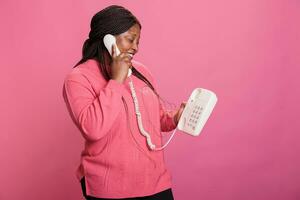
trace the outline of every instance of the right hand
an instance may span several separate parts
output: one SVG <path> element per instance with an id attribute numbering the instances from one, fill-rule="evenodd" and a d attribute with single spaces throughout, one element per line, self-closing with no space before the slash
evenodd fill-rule
<path id="1" fill-rule="evenodd" d="M 112 48 L 112 54 L 111 73 L 111 78 L 121 83 L 123 83 L 127 77 L 129 67 L 130 69 L 132 65 L 131 60 L 132 59 L 127 53 L 123 53 L 121 52 L 117 57 L 116 52 L 116 47 L 113 43 Z"/>

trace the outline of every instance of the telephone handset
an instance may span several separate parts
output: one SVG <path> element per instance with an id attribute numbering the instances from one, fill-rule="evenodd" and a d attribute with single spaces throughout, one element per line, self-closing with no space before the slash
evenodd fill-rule
<path id="1" fill-rule="evenodd" d="M 189 98 L 189 99 L 183 111 L 177 126 L 178 129 L 184 132 L 193 136 L 198 136 L 203 128 L 205 124 L 212 112 L 217 101 L 217 96 L 212 91 L 205 89 L 201 88 L 197 88 L 193 90 L 193 91 Z"/>
<path id="2" fill-rule="evenodd" d="M 111 56 L 112 54 L 112 45 L 114 44 L 116 48 L 116 52 L 115 52 L 117 56 L 120 54 L 120 50 L 118 48 L 116 44 L 116 39 L 113 35 L 109 34 L 106 34 L 103 39 L 104 44 Z M 132 71 L 129 67 L 128 72 L 127 78 L 128 77 L 132 74 Z"/>

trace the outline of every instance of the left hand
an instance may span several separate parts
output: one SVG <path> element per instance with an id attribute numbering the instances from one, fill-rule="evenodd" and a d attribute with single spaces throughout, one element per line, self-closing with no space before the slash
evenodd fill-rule
<path id="1" fill-rule="evenodd" d="M 186 104 L 186 102 L 182 102 L 179 108 L 174 116 L 174 121 L 176 125 L 177 125 L 184 109 Z"/>

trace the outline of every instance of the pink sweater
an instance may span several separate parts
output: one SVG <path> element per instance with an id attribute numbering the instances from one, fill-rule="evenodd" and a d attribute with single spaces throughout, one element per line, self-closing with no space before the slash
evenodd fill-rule
<path id="1" fill-rule="evenodd" d="M 95 60 L 91 59 L 71 70 L 64 80 L 63 96 L 72 119 L 80 131 L 85 140 L 85 147 L 81 154 L 81 162 L 76 173 L 78 180 L 85 176 L 86 191 L 88 195 L 101 198 L 126 198 L 151 195 L 157 193 L 166 189 L 171 188 L 171 175 L 165 164 L 163 151 L 150 151 L 147 145 L 145 137 L 140 133 L 134 111 L 134 106 L 129 87 L 129 78 L 122 84 L 112 79 L 107 82 L 100 72 L 98 67 L 99 63 Z M 176 127 L 173 118 L 176 110 L 168 111 L 164 108 L 161 102 L 147 85 L 135 76 L 131 76 L 135 87 L 142 117 L 144 129 L 150 134 L 153 143 L 158 147 L 162 147 L 162 132 L 173 131 Z M 155 88 L 155 83 L 151 74 L 145 66 L 132 59 L 133 66 L 149 80 Z M 126 106 L 128 111 L 127 117 Z"/>

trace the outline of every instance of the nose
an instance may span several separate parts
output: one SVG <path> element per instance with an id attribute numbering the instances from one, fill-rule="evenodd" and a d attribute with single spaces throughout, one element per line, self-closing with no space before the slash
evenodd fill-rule
<path id="1" fill-rule="evenodd" d="M 136 54 L 138 51 L 138 44 L 137 43 L 133 43 L 132 48 L 135 52 Z"/>

